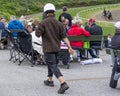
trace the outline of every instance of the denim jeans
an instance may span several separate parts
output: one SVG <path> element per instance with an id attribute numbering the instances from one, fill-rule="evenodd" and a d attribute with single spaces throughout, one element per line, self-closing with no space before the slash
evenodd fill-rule
<path id="1" fill-rule="evenodd" d="M 48 65 L 48 77 L 52 77 L 53 75 L 53 74 L 57 77 L 55 78 L 60 78 L 58 77 L 63 76 L 60 71 L 58 67 L 57 66 L 57 54 L 59 53 L 55 52 L 46 52 L 48 53 L 44 53 L 45 57 L 46 64 Z"/>
<path id="2" fill-rule="evenodd" d="M 94 52 L 93 49 L 90 49 L 88 50 L 90 54 L 92 57 L 92 58 L 96 58 L 97 57 Z"/>

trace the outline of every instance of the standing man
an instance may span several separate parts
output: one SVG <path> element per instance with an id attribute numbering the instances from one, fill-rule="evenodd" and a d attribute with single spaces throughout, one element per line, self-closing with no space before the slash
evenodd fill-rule
<path id="1" fill-rule="evenodd" d="M 111 40 L 111 47 L 112 49 L 116 49 L 120 50 L 120 21 L 117 21 L 114 26 L 115 28 L 115 33 Z"/>
<path id="2" fill-rule="evenodd" d="M 56 78 L 57 78 L 61 85 L 59 90 L 58 91 L 59 94 L 63 94 L 69 87 L 64 79 L 62 74 L 57 66 L 57 55 L 60 50 L 60 41 L 63 40 L 67 44 L 69 52 L 72 54 L 73 53 L 73 49 L 72 49 L 68 40 L 67 37 L 65 29 L 62 23 L 56 20 L 54 16 L 55 16 L 55 6 L 53 4 L 49 3 L 44 6 L 44 12 L 46 16 L 46 20 L 45 18 L 39 25 L 37 30 L 36 31 L 36 36 L 38 37 L 42 36 L 43 44 L 43 50 L 45 57 L 46 64 L 48 65 L 48 79 L 44 81 L 44 84 L 47 86 L 53 87 L 54 86 L 53 79 L 53 74 L 54 74 Z"/>
<path id="3" fill-rule="evenodd" d="M 63 12 L 64 13 L 60 14 L 59 19 L 60 22 L 63 22 L 64 19 L 68 19 L 69 21 L 69 28 L 72 24 L 72 17 L 68 12 L 67 14 L 67 10 L 68 10 L 66 6 L 63 6 Z"/>

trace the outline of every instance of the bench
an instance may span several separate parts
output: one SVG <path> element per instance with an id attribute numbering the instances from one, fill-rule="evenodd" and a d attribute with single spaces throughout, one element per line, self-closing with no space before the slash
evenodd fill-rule
<path id="1" fill-rule="evenodd" d="M 82 46 L 82 48 L 78 48 L 78 50 L 81 49 L 80 50 L 84 49 L 82 50 L 87 50 L 87 58 L 88 56 L 88 50 L 91 48 L 91 49 L 95 49 L 95 50 L 97 54 L 98 57 L 99 53 L 99 50 L 102 50 L 104 47 L 104 45 L 107 40 L 107 36 L 99 35 L 91 35 L 90 37 L 82 36 L 68 36 L 68 39 L 71 41 L 81 41 L 85 42 L 96 41 L 100 41 L 101 43 L 101 45 L 99 46 L 91 46 L 93 47 L 87 48 L 83 48 Z"/>

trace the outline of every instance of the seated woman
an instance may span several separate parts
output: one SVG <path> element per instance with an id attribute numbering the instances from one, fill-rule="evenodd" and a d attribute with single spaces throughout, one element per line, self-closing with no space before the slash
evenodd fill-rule
<path id="1" fill-rule="evenodd" d="M 27 25 L 26 28 L 29 33 L 30 31 L 30 33 L 32 36 L 32 43 L 34 50 L 36 50 L 39 54 L 43 55 L 42 44 L 42 38 L 40 37 L 41 38 L 36 37 L 35 32 L 35 30 L 34 32 L 31 25 Z"/>
<path id="2" fill-rule="evenodd" d="M 72 20 L 72 25 L 68 32 L 68 36 L 81 36 L 81 35 L 89 37 L 90 35 L 90 33 L 83 29 L 84 28 L 79 27 L 80 20 L 75 18 Z M 83 47 L 84 42 L 80 41 L 71 41 L 70 43 L 73 48 L 78 49 Z M 82 57 L 81 53 L 76 55 L 78 55 L 78 60 L 79 62 L 81 57 L 82 59 Z"/>

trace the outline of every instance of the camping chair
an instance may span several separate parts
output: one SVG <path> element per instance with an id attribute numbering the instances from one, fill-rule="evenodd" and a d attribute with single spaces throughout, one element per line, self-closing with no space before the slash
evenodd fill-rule
<path id="1" fill-rule="evenodd" d="M 10 57 L 9 61 L 13 61 L 15 63 L 19 58 L 19 56 L 20 52 L 18 43 L 16 38 L 13 37 L 13 32 L 7 29 L 5 29 L 4 32 L 6 32 L 8 36 L 7 38 L 8 38 L 10 50 Z"/>
<path id="2" fill-rule="evenodd" d="M 32 44 L 32 38 L 31 34 L 25 31 L 25 30 L 21 32 L 18 32 L 17 37 L 17 41 L 19 45 L 20 52 L 19 57 L 19 64 L 17 65 L 21 65 L 22 62 L 26 59 L 31 62 L 31 64 L 32 68 L 35 63 L 35 61 L 37 57 L 35 57 L 39 54 L 33 49 Z"/>

